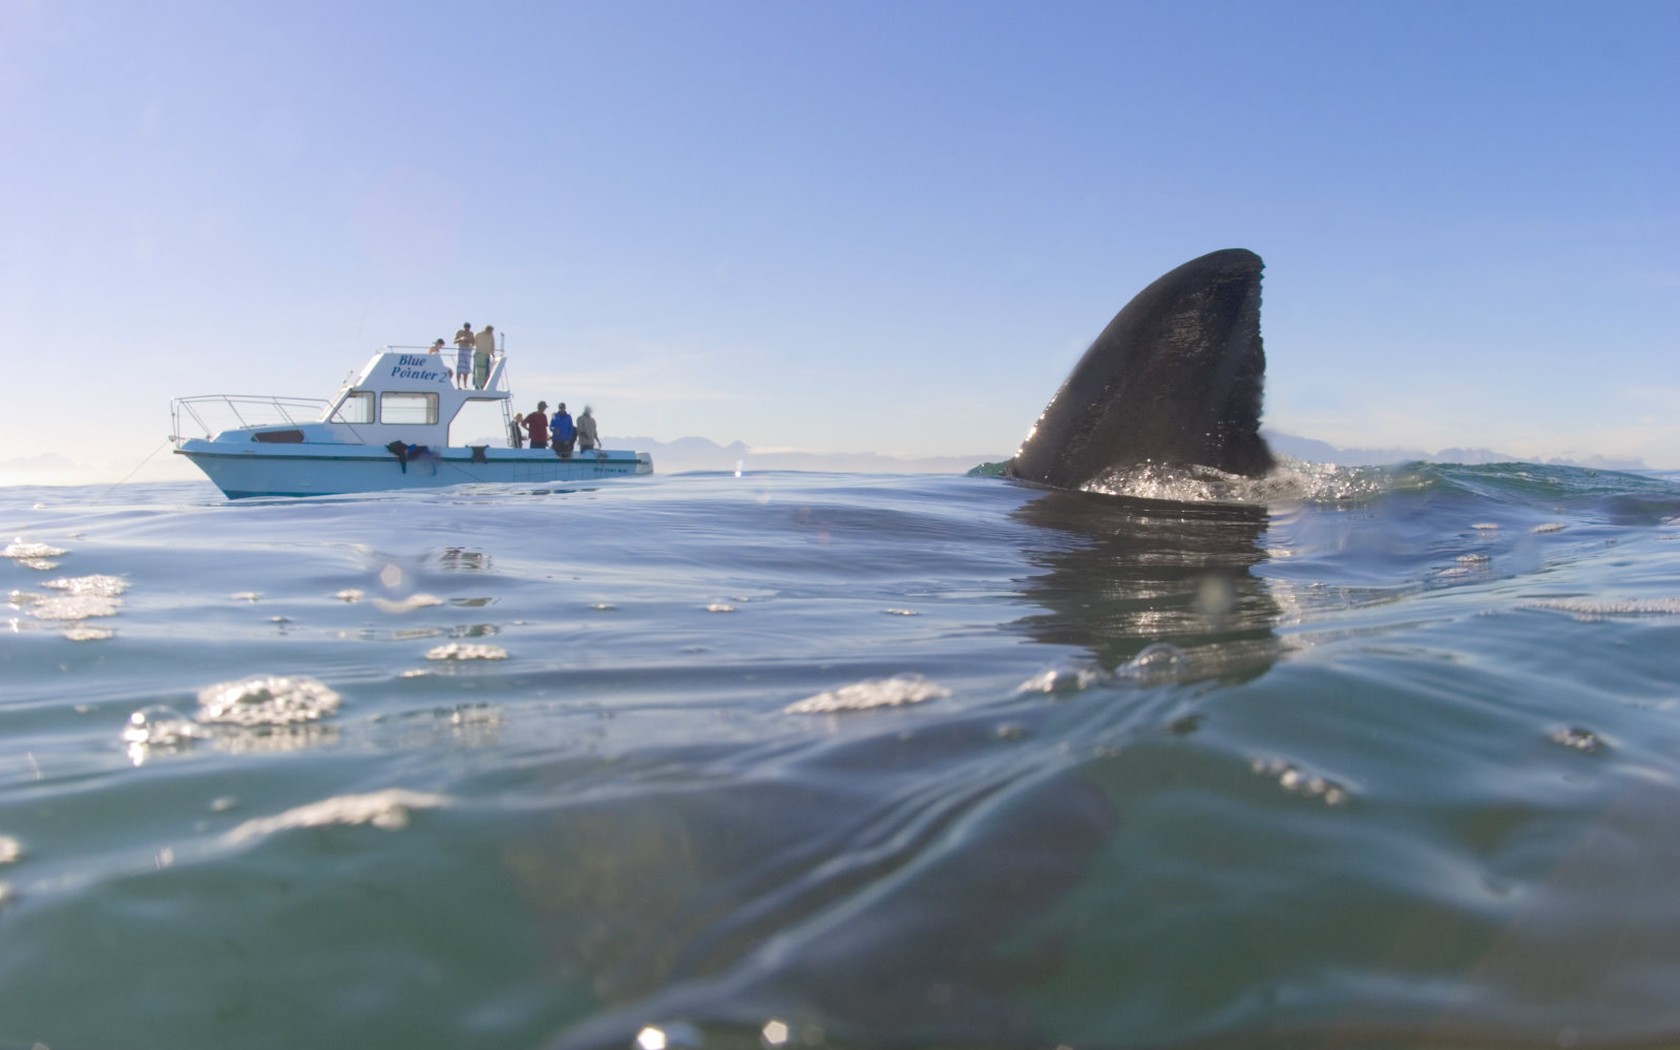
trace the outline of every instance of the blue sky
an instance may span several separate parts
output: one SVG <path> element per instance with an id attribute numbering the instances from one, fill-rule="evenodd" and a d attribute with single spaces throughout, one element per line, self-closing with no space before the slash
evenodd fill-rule
<path id="1" fill-rule="evenodd" d="M 0 303 L 17 369 L 0 400 L 0 462 L 52 452 L 120 476 L 165 439 L 170 396 L 219 392 L 326 396 L 380 344 L 425 344 L 469 320 L 505 331 L 518 399 L 594 403 L 605 435 L 739 439 L 759 448 L 967 455 L 1009 453 L 1092 337 L 1149 280 L 1204 251 L 1241 245 L 1266 259 L 1267 425 L 1346 446 L 1489 446 L 1527 457 L 1603 455 L 1680 468 L 1680 3 L 1087 3 L 897 2 L 281 3 L 0 2 Z"/>

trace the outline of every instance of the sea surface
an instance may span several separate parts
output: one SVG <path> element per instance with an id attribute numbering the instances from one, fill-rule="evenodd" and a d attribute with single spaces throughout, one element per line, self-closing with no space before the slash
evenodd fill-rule
<path id="1" fill-rule="evenodd" d="M 1049 491 L 994 477 L 777 474 L 655 476 L 599 483 L 228 503 L 207 483 L 0 488 L 4 616 L 0 641 L 0 1048 L 102 1049 L 747 1047 L 1538 1048 L 1680 1045 L 1680 477 L 1520 464 L 1341 469 L 1294 464 L 1262 483 L 1137 472 L 1104 482 L 1116 495 Z"/>

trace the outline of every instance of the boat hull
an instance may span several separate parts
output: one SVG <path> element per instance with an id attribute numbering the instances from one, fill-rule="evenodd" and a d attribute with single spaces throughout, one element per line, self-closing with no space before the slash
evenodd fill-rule
<path id="1" fill-rule="evenodd" d="M 175 451 L 191 460 L 230 499 L 270 496 L 297 497 L 440 487 L 464 484 L 494 484 L 592 480 L 652 473 L 651 458 L 645 453 L 622 451 L 579 452 L 566 459 L 547 449 L 450 448 L 420 454 L 404 462 L 387 450 L 360 446 L 238 444 L 192 439 L 183 441 Z"/>

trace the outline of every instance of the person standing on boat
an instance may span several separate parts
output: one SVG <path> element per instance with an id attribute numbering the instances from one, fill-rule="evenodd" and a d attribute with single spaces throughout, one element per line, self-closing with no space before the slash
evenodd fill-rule
<path id="1" fill-rule="evenodd" d="M 545 413 L 547 403 L 539 400 L 536 410 L 524 416 L 522 424 L 528 432 L 531 448 L 536 449 L 546 447 L 549 441 L 548 426 L 548 419 Z"/>
<path id="2" fill-rule="evenodd" d="M 564 458 L 569 458 L 573 452 L 576 436 L 576 430 L 572 418 L 567 411 L 564 403 L 559 403 L 551 425 L 553 449 Z"/>
<path id="3" fill-rule="evenodd" d="M 472 360 L 475 348 L 474 334 L 469 321 L 464 323 L 455 335 L 453 341 L 457 349 L 457 363 L 455 381 L 455 386 L 462 389 L 468 389 L 471 379 Z"/>
<path id="4" fill-rule="evenodd" d="M 512 418 L 509 429 L 510 447 L 515 448 L 522 448 L 524 444 L 523 422 L 525 417 L 521 414 L 516 413 Z"/>
<path id="5" fill-rule="evenodd" d="M 487 381 L 491 359 L 495 351 L 495 338 L 493 326 L 487 324 L 474 338 L 473 371 L 473 386 L 477 389 L 484 389 Z"/>
<path id="6" fill-rule="evenodd" d="M 599 444 L 596 421 L 592 414 L 592 408 L 587 404 L 576 421 L 576 431 L 578 450 L 586 452 L 594 450 Z"/>
<path id="7" fill-rule="evenodd" d="M 442 355 L 445 345 L 443 338 L 438 338 L 428 349 L 428 354 Z M 453 381 L 453 372 L 446 366 L 442 366 L 445 372 L 451 376 L 451 381 Z"/>

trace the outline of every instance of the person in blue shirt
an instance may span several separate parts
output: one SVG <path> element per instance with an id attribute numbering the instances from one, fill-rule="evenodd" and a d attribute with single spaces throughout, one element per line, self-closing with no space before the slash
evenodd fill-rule
<path id="1" fill-rule="evenodd" d="M 564 458 L 569 458 L 572 453 L 576 437 L 574 421 L 567 411 L 565 403 L 559 403 L 550 423 L 552 438 L 552 447 Z"/>

